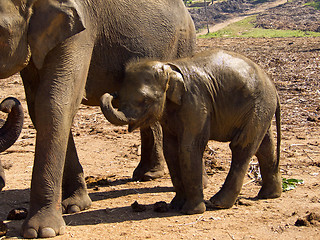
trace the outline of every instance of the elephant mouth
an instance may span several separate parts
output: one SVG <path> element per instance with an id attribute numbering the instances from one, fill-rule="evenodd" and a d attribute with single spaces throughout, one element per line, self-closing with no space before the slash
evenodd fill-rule
<path id="1" fill-rule="evenodd" d="M 131 118 L 132 119 L 128 118 L 129 122 L 128 120 L 128 132 L 130 132 L 130 133 L 139 128 L 143 127 L 144 125 L 144 121 L 139 120 Z"/>
<path id="2" fill-rule="evenodd" d="M 143 128 L 147 127 L 151 125 L 158 120 L 156 119 L 151 118 L 153 117 L 145 117 L 145 118 L 138 120 L 129 120 L 128 127 L 128 132 L 132 132 L 137 129 L 139 128 Z"/>
<path id="3" fill-rule="evenodd" d="M 134 123 L 129 123 L 128 128 L 128 132 L 130 132 L 130 133 L 137 129 L 138 128 L 139 128 L 138 124 Z"/>

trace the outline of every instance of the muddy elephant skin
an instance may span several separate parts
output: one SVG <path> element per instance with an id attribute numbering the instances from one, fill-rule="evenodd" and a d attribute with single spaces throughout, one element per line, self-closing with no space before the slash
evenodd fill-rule
<path id="1" fill-rule="evenodd" d="M 0 111 L 7 113 L 9 114 L 6 120 L 0 129 L 0 152 L 4 151 L 14 144 L 18 138 L 21 132 L 23 127 L 24 115 L 23 109 L 20 102 L 15 98 L 9 97 L 5 99 L 0 103 Z M 5 175 L 4 170 L 0 161 L 0 192 L 5 185 Z"/>
<path id="2" fill-rule="evenodd" d="M 279 170 L 280 146 L 280 109 L 279 98 L 273 83 L 263 70 L 250 60 L 238 54 L 221 50 L 213 50 L 200 53 L 191 58 L 187 58 L 170 62 L 142 60 L 128 64 L 125 79 L 119 94 L 120 108 L 116 111 L 111 104 L 112 96 L 107 93 L 101 97 L 101 107 L 106 116 L 112 115 L 112 121 L 118 125 L 129 124 L 129 132 L 139 127 L 144 127 L 159 120 L 163 128 L 164 140 L 164 153 L 176 194 L 171 203 L 172 207 L 188 214 L 203 213 L 206 208 L 203 198 L 202 177 L 202 159 L 205 148 L 209 140 L 229 142 L 232 153 L 231 167 L 222 188 L 208 202 L 209 206 L 215 208 L 229 208 L 233 206 L 241 190 L 243 182 L 251 157 L 256 154 L 259 162 L 263 183 L 258 195 L 259 198 L 275 198 L 280 196 L 282 191 L 281 178 Z M 270 127 L 274 115 L 276 119 L 277 137 L 277 151 Z"/>
<path id="3" fill-rule="evenodd" d="M 131 1 L 121 0 L 0 0 L 0 78 L 5 78 L 20 71 L 26 94 L 29 113 L 37 132 L 36 139 L 34 167 L 32 176 L 29 214 L 22 227 L 22 235 L 27 238 L 52 237 L 64 233 L 65 224 L 60 211 L 71 213 L 88 208 L 91 204 L 85 184 L 83 171 L 78 159 L 71 130 L 72 121 L 80 104 L 98 105 L 100 97 L 106 92 L 118 91 L 123 80 L 125 64 L 131 59 L 147 57 L 165 59 L 171 59 L 192 55 L 195 45 L 195 29 L 191 18 L 182 0 L 161 0 L 153 1 L 137 0 Z M 160 177 L 163 172 L 162 131 L 159 123 L 141 130 L 142 148 L 141 161 L 134 173 L 134 178 L 139 179 Z"/>

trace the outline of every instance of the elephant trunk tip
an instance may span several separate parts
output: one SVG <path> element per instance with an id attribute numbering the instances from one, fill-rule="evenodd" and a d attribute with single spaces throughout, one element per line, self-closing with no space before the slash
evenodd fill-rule
<path id="1" fill-rule="evenodd" d="M 9 97 L 5 99 L 1 102 L 0 107 L 0 111 L 10 114 L 13 109 L 16 109 L 20 107 L 21 105 L 20 101 L 17 99 L 13 97 Z"/>
<path id="2" fill-rule="evenodd" d="M 24 115 L 23 109 L 20 102 L 16 98 L 10 97 L 7 98 L 1 102 L 0 106 L 0 110 L 6 113 L 8 113 L 8 117 L 3 125 L 0 129 L 0 152 L 4 151 L 12 145 L 14 144 L 14 143 L 18 138 L 21 132 L 23 127 Z"/>
<path id="3" fill-rule="evenodd" d="M 105 94 L 101 96 L 100 101 L 100 107 L 104 115 L 109 122 L 115 125 L 120 126 L 126 125 L 130 123 L 124 113 L 120 111 L 115 109 L 112 104 L 112 101 L 116 95 L 114 94 L 105 93 Z"/>

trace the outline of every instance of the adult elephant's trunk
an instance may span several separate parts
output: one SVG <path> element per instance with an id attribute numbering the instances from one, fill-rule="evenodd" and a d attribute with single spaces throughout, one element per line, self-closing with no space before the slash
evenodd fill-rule
<path id="1" fill-rule="evenodd" d="M 129 124 L 127 117 L 125 116 L 123 112 L 116 110 L 112 105 L 113 96 L 111 94 L 105 93 L 100 99 L 100 106 L 103 113 L 107 120 L 112 124 L 120 126 Z"/>
<path id="2" fill-rule="evenodd" d="M 2 152 L 14 144 L 14 143 L 20 135 L 23 125 L 24 116 L 23 109 L 20 102 L 15 98 L 11 97 L 9 97 L 2 101 L 0 105 L 0 110 L 3 112 L 8 113 L 8 116 L 6 121 L 2 127 L 0 129 L 0 152 Z"/>
<path id="3" fill-rule="evenodd" d="M 6 113 L 8 113 L 8 115 L 7 119 L 3 125 L 0 129 L 0 152 L 2 152 L 11 146 L 16 141 L 20 134 L 23 126 L 24 115 L 22 107 L 19 101 L 13 97 L 9 97 L 2 101 L 0 105 L 0 110 Z M 5 174 L 2 166 L 0 161 L 0 192 L 5 185 Z"/>

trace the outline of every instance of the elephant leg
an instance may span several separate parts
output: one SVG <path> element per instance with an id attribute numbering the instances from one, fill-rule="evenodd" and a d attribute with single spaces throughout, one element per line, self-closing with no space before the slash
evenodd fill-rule
<path id="1" fill-rule="evenodd" d="M 203 153 L 207 144 L 209 139 L 208 135 L 210 131 L 208 131 L 209 127 L 208 128 L 206 123 L 202 132 L 197 134 L 193 132 L 189 132 L 185 133 L 182 139 L 180 147 L 179 159 L 181 179 L 183 183 L 184 189 L 184 193 L 186 200 L 182 208 L 182 213 L 187 214 L 196 214 L 203 213 L 206 209 L 206 207 L 203 198 Z"/>
<path id="2" fill-rule="evenodd" d="M 230 146 L 232 153 L 232 157 L 231 166 L 229 172 L 225 181 L 221 189 L 210 199 L 212 205 L 209 207 L 225 209 L 226 208 L 231 208 L 234 204 L 241 190 L 243 183 L 244 177 L 247 172 L 249 163 L 251 158 L 255 152 L 252 146 L 250 146 L 243 148 L 237 145 L 235 147 L 231 142 Z"/>
<path id="3" fill-rule="evenodd" d="M 269 128 L 256 154 L 258 159 L 263 183 L 258 195 L 259 198 L 276 198 L 281 196 L 282 190 L 282 181 L 279 166 L 278 160 L 276 155 L 275 150 L 274 140 L 271 129 Z"/>
<path id="4" fill-rule="evenodd" d="M 63 178 L 63 193 L 62 200 L 63 212 L 68 213 L 76 212 L 87 208 L 91 205 L 91 201 L 88 195 L 84 178 L 83 171 L 82 167 L 79 161 L 78 157 L 74 143 L 72 133 L 70 133 L 67 152 Z M 34 106 L 36 89 L 38 88 L 39 82 L 39 76 L 37 70 L 32 62 L 20 72 L 24 84 L 28 106 L 29 114 L 34 125 L 35 125 L 35 111 Z"/>
<path id="5" fill-rule="evenodd" d="M 164 161 L 165 163 L 163 152 L 163 143 L 162 128 L 159 122 L 156 122 L 148 128 L 140 129 L 141 137 L 141 159 L 139 164 L 134 171 L 133 176 L 133 180 L 138 181 L 147 181 L 158 178 L 162 177 L 164 174 Z"/>
<path id="6" fill-rule="evenodd" d="M 71 125 L 71 121 L 67 114 L 62 115 L 67 109 L 60 109 L 59 114 L 53 117 L 55 111 L 54 106 L 45 99 L 44 94 L 50 96 L 51 92 L 44 88 L 39 87 L 42 96 L 36 97 L 35 106 L 35 123 L 37 131 L 36 140 L 35 157 L 31 183 L 30 204 L 29 214 L 22 227 L 22 234 L 25 238 L 48 237 L 52 237 L 64 233 L 65 223 L 61 214 L 61 193 L 63 169 L 66 153 L 68 137 Z M 58 117 L 62 123 L 62 127 L 57 121 Z"/>
<path id="7" fill-rule="evenodd" d="M 184 189 L 182 181 L 181 172 L 180 168 L 178 152 L 179 147 L 177 138 L 168 133 L 164 132 L 164 142 L 163 140 L 164 153 L 166 161 L 171 178 L 174 188 L 176 194 L 170 204 L 170 207 L 177 210 L 181 210 L 186 200 L 185 192 Z"/>
<path id="8" fill-rule="evenodd" d="M 74 213 L 86 209 L 90 207 L 92 202 L 88 194 L 86 185 L 84 177 L 83 169 L 79 161 L 71 130 L 70 132 L 65 163 L 63 176 L 62 195 L 62 205 L 64 213 Z"/>
<path id="9" fill-rule="evenodd" d="M 46 56 L 46 61 L 43 67 L 39 73 L 39 81 L 37 89 L 32 89 L 30 99 L 34 96 L 34 100 L 31 104 L 34 112 L 29 115 L 34 114 L 34 121 L 37 132 L 36 139 L 35 156 L 32 176 L 30 198 L 30 206 L 28 216 L 23 224 L 21 233 L 25 238 L 48 237 L 52 237 L 64 233 L 65 229 L 65 223 L 62 217 L 62 181 L 69 137 L 71 127 L 73 118 L 81 102 L 83 95 L 91 56 L 90 39 L 86 37 L 85 31 L 69 39 L 64 45 L 58 46 Z"/>

